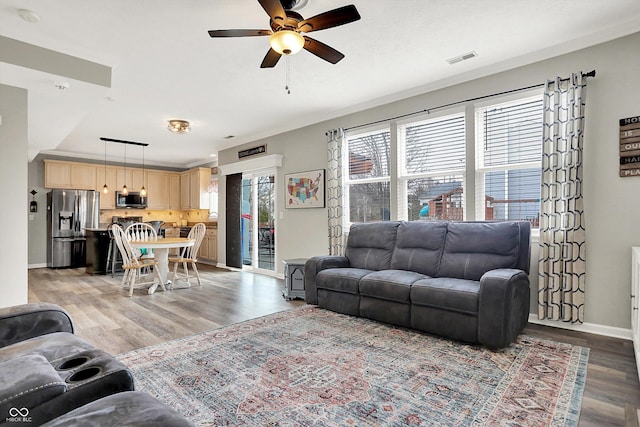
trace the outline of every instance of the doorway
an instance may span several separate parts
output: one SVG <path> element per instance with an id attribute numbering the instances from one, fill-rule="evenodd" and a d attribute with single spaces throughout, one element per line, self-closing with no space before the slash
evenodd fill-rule
<path id="1" fill-rule="evenodd" d="M 275 214 L 276 189 L 275 182 L 275 172 L 242 173 L 241 208 L 241 224 L 242 258 L 243 269 L 270 274 L 275 274 Z"/>

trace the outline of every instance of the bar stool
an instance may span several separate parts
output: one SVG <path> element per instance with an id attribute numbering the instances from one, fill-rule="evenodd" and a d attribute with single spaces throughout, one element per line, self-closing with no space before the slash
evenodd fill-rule
<path id="1" fill-rule="evenodd" d="M 114 241 L 114 237 L 112 227 L 117 224 L 113 223 L 107 227 L 108 234 L 110 239 L 108 250 L 106 265 L 106 270 L 107 274 L 111 269 L 111 276 L 114 277 L 116 263 L 118 262 L 122 263 L 122 257 L 118 248 Z"/>

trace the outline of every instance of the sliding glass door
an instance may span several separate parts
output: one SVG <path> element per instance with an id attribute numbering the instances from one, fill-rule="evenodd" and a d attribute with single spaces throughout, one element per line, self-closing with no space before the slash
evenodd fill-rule
<path id="1" fill-rule="evenodd" d="M 245 173 L 242 177 L 241 229 L 242 239 L 242 259 L 243 269 L 275 273 L 275 202 L 276 198 L 275 173 L 271 172 L 261 172 L 257 173 Z"/>

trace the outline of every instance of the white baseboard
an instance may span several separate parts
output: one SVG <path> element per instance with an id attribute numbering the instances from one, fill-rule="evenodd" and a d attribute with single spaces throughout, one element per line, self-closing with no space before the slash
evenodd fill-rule
<path id="1" fill-rule="evenodd" d="M 620 328 L 597 324 L 590 323 L 574 324 L 559 321 L 545 320 L 539 320 L 537 314 L 531 313 L 530 312 L 528 321 L 530 323 L 553 327 L 564 329 L 577 331 L 612 337 L 628 340 L 632 340 L 631 329 Z"/>
<path id="2" fill-rule="evenodd" d="M 46 268 L 47 266 L 47 264 L 46 263 L 42 263 L 40 264 L 30 264 L 28 265 L 28 269 L 42 268 Z"/>
<path id="3" fill-rule="evenodd" d="M 229 270 L 232 271 L 239 271 L 237 272 L 246 271 L 242 269 L 244 268 L 231 267 L 227 266 L 226 265 L 222 263 L 218 263 L 217 265 L 216 263 L 216 267 Z M 264 273 L 255 273 L 258 274 L 262 274 L 268 276 L 273 277 L 284 280 L 284 273 L 280 273 L 268 274 Z"/>
<path id="4" fill-rule="evenodd" d="M 241 268 L 227 266 L 226 264 L 222 263 L 217 263 L 216 266 L 217 268 L 226 269 L 232 271 L 236 271 L 240 272 L 244 270 Z"/>

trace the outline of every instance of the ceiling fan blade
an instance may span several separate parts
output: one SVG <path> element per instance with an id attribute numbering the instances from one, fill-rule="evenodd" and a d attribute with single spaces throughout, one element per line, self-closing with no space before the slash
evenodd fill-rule
<path id="1" fill-rule="evenodd" d="M 307 33 L 334 27 L 342 25 L 359 20 L 361 18 L 355 6 L 353 5 L 349 5 L 340 8 L 334 9 L 302 21 L 298 25 L 298 30 Z"/>
<path id="2" fill-rule="evenodd" d="M 273 21 L 281 25 L 285 22 L 286 18 L 286 13 L 282 5 L 279 0 L 257 0 L 263 8 Z"/>
<path id="3" fill-rule="evenodd" d="M 262 62 L 260 67 L 263 68 L 270 68 L 275 66 L 278 62 L 281 57 L 281 54 L 272 49 L 269 49 Z"/>
<path id="4" fill-rule="evenodd" d="M 208 30 L 209 36 L 214 38 L 221 37 L 237 37 L 260 36 L 270 36 L 273 32 L 269 30 L 262 30 L 240 29 L 233 29 L 229 30 Z"/>
<path id="5" fill-rule="evenodd" d="M 304 36 L 305 42 L 304 49 L 308 51 L 322 59 L 334 64 L 338 62 L 344 58 L 344 54 L 323 43 L 309 37 Z"/>

